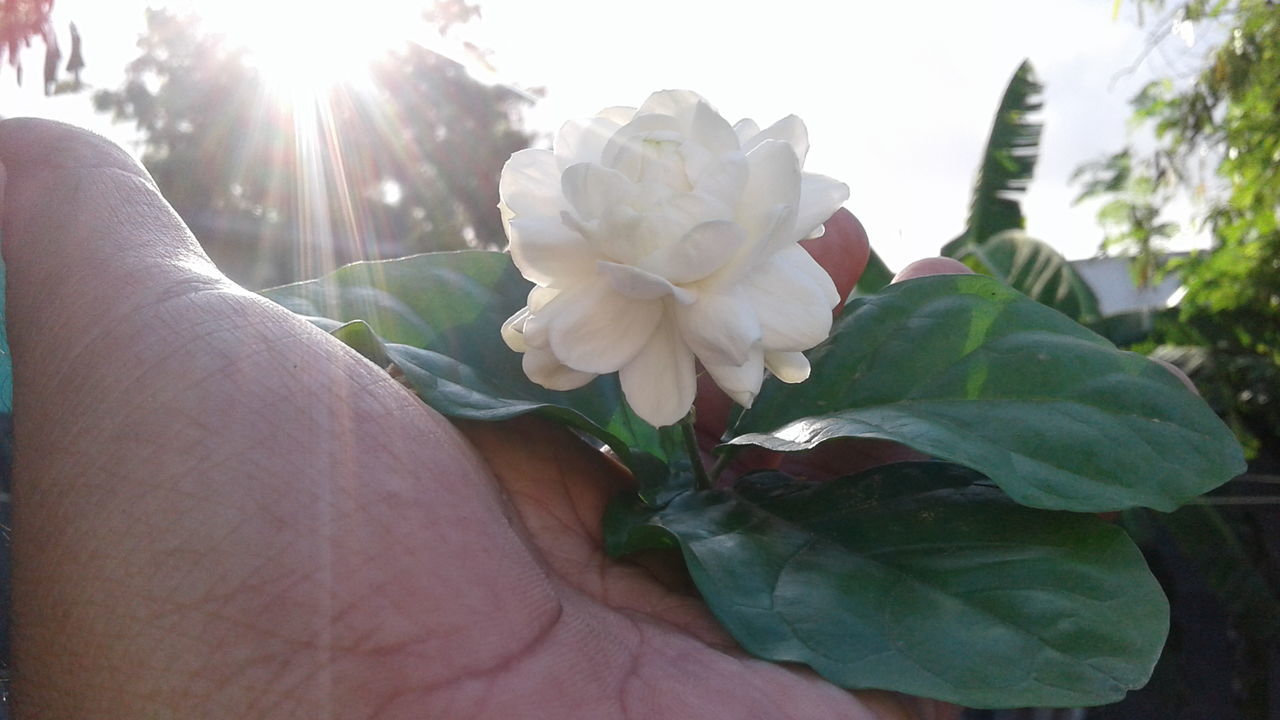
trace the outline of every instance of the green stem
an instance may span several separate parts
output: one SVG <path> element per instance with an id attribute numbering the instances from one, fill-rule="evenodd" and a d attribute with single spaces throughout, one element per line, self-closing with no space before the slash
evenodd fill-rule
<path id="1" fill-rule="evenodd" d="M 739 447 L 735 446 L 729 446 L 721 449 L 721 453 L 711 471 L 711 476 L 712 482 L 717 481 L 737 453 Z"/>
<path id="2" fill-rule="evenodd" d="M 694 427 L 694 413 L 692 412 L 680 421 L 681 429 L 686 451 L 689 456 L 695 479 L 695 485 L 698 490 L 709 490 L 712 486 L 711 480 L 702 461 L 701 455 Z"/>

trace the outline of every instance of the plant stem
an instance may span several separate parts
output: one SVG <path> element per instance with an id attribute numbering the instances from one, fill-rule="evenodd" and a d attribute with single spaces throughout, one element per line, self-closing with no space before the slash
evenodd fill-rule
<path id="1" fill-rule="evenodd" d="M 712 482 L 716 481 L 727 467 L 737 453 L 737 446 L 729 446 L 723 449 L 711 471 L 711 478 Z"/>
<path id="2" fill-rule="evenodd" d="M 694 413 L 692 412 L 680 421 L 685 448 L 690 460 L 694 475 L 695 485 L 698 490 L 708 490 L 712 488 L 711 480 L 702 461 L 701 455 L 694 427 Z"/>

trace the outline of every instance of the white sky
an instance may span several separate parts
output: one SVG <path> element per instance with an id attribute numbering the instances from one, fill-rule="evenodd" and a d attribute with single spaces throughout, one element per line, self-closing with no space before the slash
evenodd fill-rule
<path id="1" fill-rule="evenodd" d="M 1037 175 L 1023 206 L 1031 232 L 1073 258 L 1093 256 L 1101 239 L 1092 206 L 1073 207 L 1068 177 L 1076 165 L 1120 148 L 1127 136 L 1128 100 L 1153 75 L 1178 71 L 1176 54 L 1155 52 L 1132 73 L 1152 27 L 1139 28 L 1127 13 L 1112 21 L 1112 0 L 1002 0 L 887 2 L 880 0 L 794 0 L 755 7 L 740 0 L 647 0 L 643 3 L 615 3 L 602 0 L 478 0 L 483 16 L 467 32 L 492 52 L 491 59 L 504 79 L 524 87 L 546 87 L 546 96 L 526 118 L 532 129 L 550 132 L 568 117 L 588 115 L 607 105 L 637 105 L 654 89 L 687 88 L 701 93 L 733 121 L 745 116 L 766 123 L 794 112 L 808 124 L 812 147 L 806 169 L 830 175 L 851 185 L 849 206 L 864 222 L 875 246 L 892 268 L 931 254 L 962 230 L 973 177 L 1002 89 L 1021 60 L 1030 57 L 1046 87 L 1045 132 Z M 56 0 L 59 33 L 74 19 L 85 37 L 86 82 L 101 88 L 119 84 L 123 66 L 137 54 L 133 39 L 141 29 L 143 0 Z M 45 99 L 39 92 L 40 55 L 29 57 L 26 88 L 15 88 L 11 68 L 0 69 L 0 115 L 36 114 L 88 126 L 129 146 L 132 131 L 92 112 L 88 94 Z"/>

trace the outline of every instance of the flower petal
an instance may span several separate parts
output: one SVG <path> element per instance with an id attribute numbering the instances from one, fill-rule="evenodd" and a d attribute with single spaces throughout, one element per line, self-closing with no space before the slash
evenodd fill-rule
<path id="1" fill-rule="evenodd" d="M 612 108 L 592 118 L 579 120 L 572 120 L 562 125 L 553 142 L 555 156 L 560 170 L 580 162 L 600 163 L 603 149 L 609 139 L 635 113 L 633 108 Z"/>
<path id="2" fill-rule="evenodd" d="M 705 222 L 716 220 L 732 220 L 732 213 L 728 208 L 712 198 L 694 193 L 677 193 L 660 202 L 655 203 L 643 213 L 627 241 L 627 247 L 632 254 L 623 261 L 636 263 L 658 250 L 679 242 L 695 227 Z"/>
<path id="3" fill-rule="evenodd" d="M 802 167 L 806 158 L 809 147 L 809 143 L 806 126 L 800 118 L 795 115 L 789 115 L 776 122 L 764 130 L 759 130 L 753 135 L 742 140 L 742 151 L 749 151 L 764 141 L 770 139 L 783 141 L 792 146 Z"/>
<path id="4" fill-rule="evenodd" d="M 683 339 L 705 365 L 740 365 L 748 361 L 753 349 L 757 347 L 761 339 L 761 327 L 751 303 L 741 287 L 734 287 L 727 292 L 701 295 L 693 305 L 678 308 L 676 316 Z"/>
<path id="5" fill-rule="evenodd" d="M 499 194 L 501 203 L 513 214 L 557 215 L 562 203 L 560 192 L 559 170 L 552 152 L 542 149 L 526 149 L 515 152 L 503 167 L 499 182 Z"/>
<path id="6" fill-rule="evenodd" d="M 793 149 L 789 144 L 776 140 L 766 140 L 746 155 L 749 168 L 747 181 L 738 204 L 739 222 L 747 232 L 749 241 L 755 244 L 768 242 L 768 232 L 776 217 L 776 208 L 780 205 L 795 208 L 799 202 L 801 174 L 798 160 Z"/>
<path id="7" fill-rule="evenodd" d="M 690 411 L 696 392 L 696 375 L 693 354 L 681 340 L 673 323 L 663 321 L 655 331 L 646 345 L 632 361 L 622 367 L 619 374 L 622 389 L 632 410 L 644 420 L 655 427 L 676 423 Z"/>
<path id="8" fill-rule="evenodd" d="M 593 273 L 598 255 L 588 241 L 579 233 L 565 226 L 560 218 L 533 215 L 515 217 L 507 223 L 512 260 L 525 278 L 539 285 L 547 286 L 566 283 Z"/>
<path id="9" fill-rule="evenodd" d="M 822 175 L 811 173 L 803 173 L 801 177 L 800 190 L 800 198 L 795 227 L 798 237 L 808 237 L 837 210 L 848 200 L 850 192 L 847 185 Z"/>
<path id="10" fill-rule="evenodd" d="M 602 374 L 616 371 L 632 359 L 646 343 L 663 316 L 663 304 L 659 301 L 636 300 L 617 293 L 604 276 L 565 290 L 549 303 L 526 324 L 526 342 L 529 343 L 530 325 L 536 319 L 546 318 L 549 348 L 561 362 L 577 370 Z"/>
<path id="11" fill-rule="evenodd" d="M 747 149 L 745 144 L 759 134 L 760 129 L 757 123 L 753 120 L 749 118 L 743 118 L 732 126 L 739 140 L 740 147 L 745 151 Z"/>
<path id="12" fill-rule="evenodd" d="M 527 306 L 514 313 L 501 327 L 501 336 L 511 350 L 518 352 L 524 352 L 528 350 L 523 334 L 526 322 L 530 314 Z"/>
<path id="13" fill-rule="evenodd" d="M 559 184 L 564 197 L 580 219 L 590 221 L 601 217 L 609 207 L 628 203 L 633 192 L 633 186 L 629 179 L 617 171 L 592 163 L 580 163 L 567 167 L 561 176 Z"/>
<path id="14" fill-rule="evenodd" d="M 597 376 L 593 373 L 581 372 L 568 367 L 559 362 L 553 354 L 545 350 L 531 349 L 522 357 L 522 367 L 527 376 L 536 383 L 548 389 L 560 391 L 572 390 L 587 384 Z"/>
<path id="15" fill-rule="evenodd" d="M 703 362 L 705 368 L 719 387 L 741 406 L 749 408 L 758 394 L 764 377 L 763 351 L 756 347 L 751 353 L 746 362 L 740 365 L 716 365 Z"/>
<path id="16" fill-rule="evenodd" d="M 777 377 L 784 382 L 792 384 L 802 382 L 809 377 L 811 369 L 810 363 L 801 352 L 775 352 L 765 351 L 764 356 L 764 361 L 767 368 Z"/>
<path id="17" fill-rule="evenodd" d="M 748 164 L 745 154 L 738 152 L 731 152 L 722 156 L 707 166 L 694 180 L 694 193 L 714 198 L 729 207 L 735 207 L 745 188 L 748 175 Z"/>
<path id="18" fill-rule="evenodd" d="M 683 177 L 683 169 L 666 167 L 675 158 L 666 158 L 668 162 L 658 162 L 664 157 L 662 144 L 666 144 L 666 155 L 675 156 L 683 139 L 679 120 L 668 115 L 648 114 L 639 114 L 610 137 L 601 151 L 601 164 L 618 171 L 635 181 L 640 181 L 644 174 L 668 178 L 675 175 L 676 169 Z"/>
<path id="19" fill-rule="evenodd" d="M 636 267 L 603 261 L 597 263 L 597 270 L 606 277 L 614 290 L 624 296 L 639 300 L 656 300 L 669 296 L 675 297 L 676 301 L 684 305 L 690 304 L 697 298 L 697 294 L 689 290 L 675 286 L 668 280 L 658 275 Z"/>
<path id="20" fill-rule="evenodd" d="M 739 150 L 740 146 L 738 138 L 732 126 L 705 100 L 701 100 L 694 106 L 688 135 L 716 156 Z"/>
<path id="21" fill-rule="evenodd" d="M 695 92 L 687 90 L 663 90 L 651 94 L 637 110 L 637 115 L 644 114 L 652 114 L 665 115 L 678 119 L 681 125 L 681 130 L 686 131 L 691 126 L 694 110 L 699 103 L 706 103 L 705 99 Z"/>
<path id="22" fill-rule="evenodd" d="M 839 300 L 832 279 L 802 247 L 794 246 L 777 253 L 744 280 L 743 287 L 760 325 L 762 346 L 771 351 L 798 351 L 810 349 L 828 338 L 832 323 L 831 310 Z"/>
<path id="23" fill-rule="evenodd" d="M 728 263 L 745 244 L 745 234 L 737 224 L 729 221 L 715 220 L 702 223 L 693 228 L 680 240 L 659 249 L 642 260 L 638 266 L 673 283 L 690 283 L 703 279 Z"/>

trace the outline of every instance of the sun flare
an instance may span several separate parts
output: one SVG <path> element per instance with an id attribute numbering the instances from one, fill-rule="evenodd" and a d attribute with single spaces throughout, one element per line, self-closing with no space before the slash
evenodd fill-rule
<path id="1" fill-rule="evenodd" d="M 245 50 L 247 61 L 261 73 L 264 81 L 282 95 L 295 97 L 314 96 L 336 86 L 359 87 L 368 83 L 370 65 L 387 53 L 421 34 L 425 26 L 422 14 L 425 4 L 419 0 L 371 0 L 305 3 L 282 0 L 192 0 L 185 4 L 199 16 L 207 29 L 226 37 L 229 42 Z"/>

